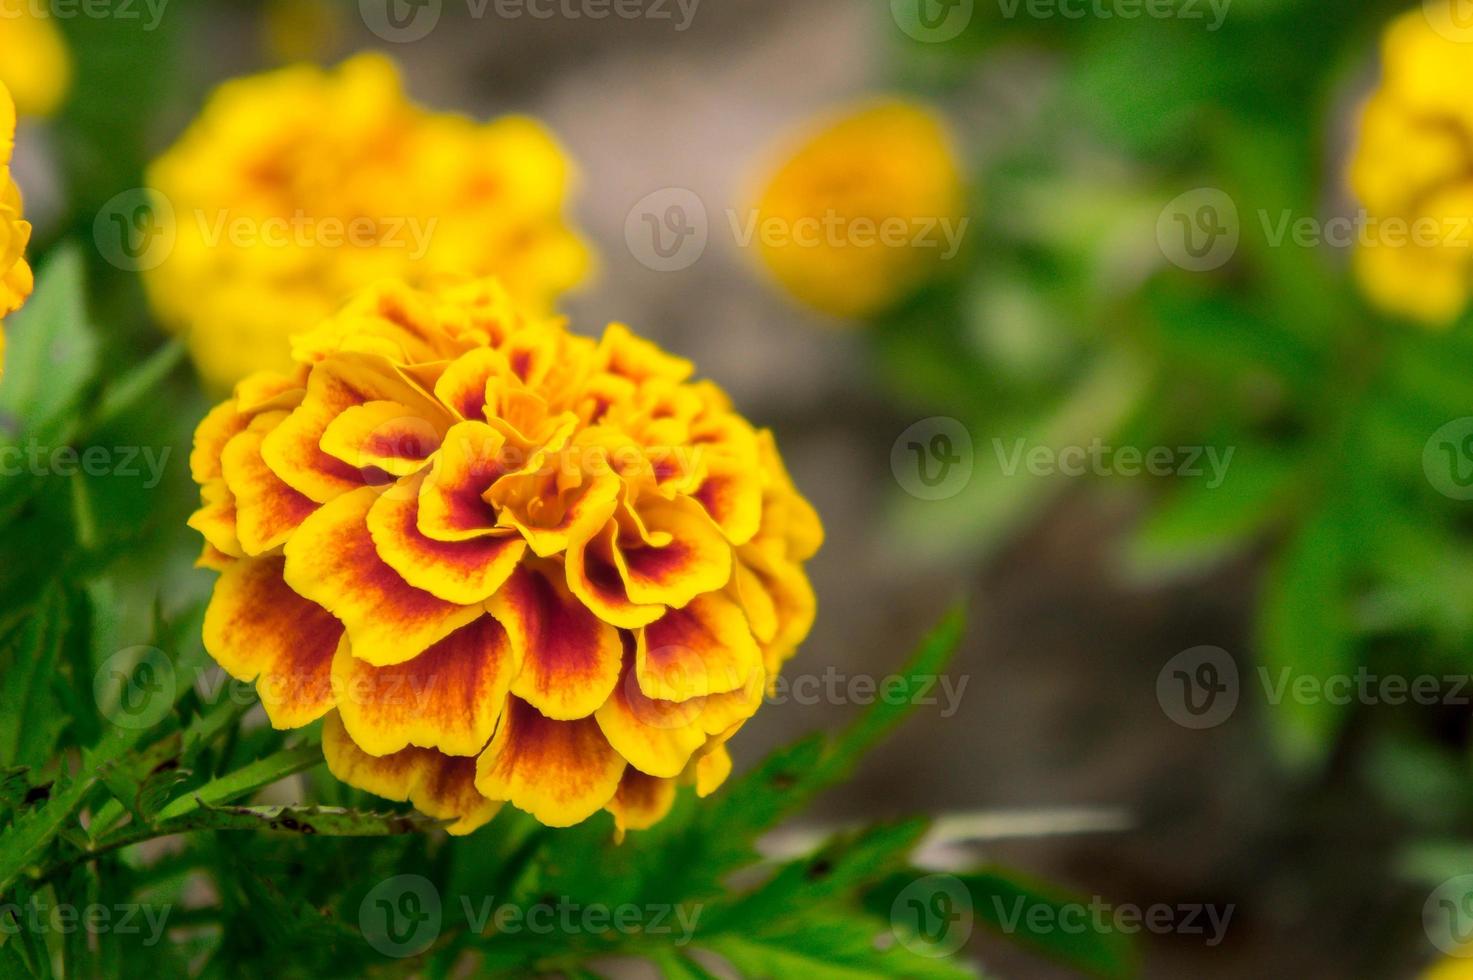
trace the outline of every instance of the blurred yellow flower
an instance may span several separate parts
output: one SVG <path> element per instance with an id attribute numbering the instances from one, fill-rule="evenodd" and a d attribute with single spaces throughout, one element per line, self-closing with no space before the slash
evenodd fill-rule
<path id="1" fill-rule="evenodd" d="M 890 99 L 859 108 L 811 134 L 769 180 L 746 227 L 737 227 L 739 237 L 753 239 L 769 272 L 798 300 L 837 317 L 860 318 L 878 314 L 902 299 L 959 252 L 968 222 L 962 174 L 949 131 L 938 115 L 924 106 Z"/>
<path id="2" fill-rule="evenodd" d="M 1473 284 L 1473 189 L 1466 176 L 1473 163 L 1473 46 L 1440 34 L 1420 9 L 1401 16 L 1390 25 L 1383 40 L 1381 84 L 1364 106 L 1348 174 L 1352 191 L 1364 209 L 1364 223 L 1371 234 L 1363 234 L 1354 260 L 1357 276 L 1366 294 L 1383 309 L 1433 325 L 1447 325 L 1465 310 Z"/>
<path id="3" fill-rule="evenodd" d="M 0 0 L 0 83 L 9 88 L 19 113 L 23 115 L 48 115 L 58 107 L 70 84 L 71 74 L 70 57 L 60 33 L 51 19 L 38 11 L 36 0 Z"/>
<path id="4" fill-rule="evenodd" d="M 1435 964 L 1421 975 L 1421 980 L 1473 980 L 1473 959 L 1466 955 L 1459 955 L 1447 958 Z"/>
<path id="5" fill-rule="evenodd" d="M 563 218 L 572 167 L 553 137 L 535 120 L 510 116 L 483 125 L 459 116 L 429 113 L 408 101 L 394 64 L 373 53 L 351 58 L 334 71 L 300 65 L 224 84 L 180 141 L 151 166 L 148 177 L 159 227 L 152 229 L 160 257 L 140 263 L 151 300 L 165 323 L 186 333 L 193 357 L 206 381 L 223 388 L 257 370 L 290 367 L 289 335 L 324 320 L 361 287 L 388 276 L 419 284 L 495 273 L 519 301 L 542 311 L 587 275 L 589 252 Z"/>
<path id="6" fill-rule="evenodd" d="M 731 771 L 725 744 L 752 714 L 813 623 L 815 600 L 803 567 L 823 539 L 819 519 L 788 476 L 770 433 L 752 428 L 713 383 L 688 380 L 693 366 L 612 324 L 598 341 L 568 332 L 562 322 L 522 314 L 490 280 L 425 293 L 388 280 L 369 288 L 318 328 L 296 337 L 292 370 L 253 374 L 199 424 L 190 463 L 203 503 L 190 522 L 207 540 L 200 563 L 221 571 L 204 623 L 204 647 L 233 677 L 254 682 L 273 725 L 292 729 L 325 718 L 323 753 L 337 778 L 380 796 L 407 801 L 465 834 L 484 824 L 507 801 L 550 826 L 570 826 L 608 808 L 620 833 L 662 820 L 682 782 L 708 795 Z"/>
<path id="7" fill-rule="evenodd" d="M 4 358 L 3 317 L 20 307 L 31 293 L 33 286 L 32 272 L 24 256 L 31 235 L 31 225 L 22 218 L 22 203 L 19 189 L 10 174 L 9 165 L 13 149 L 16 124 L 16 109 L 6 85 L 0 82 L 0 372 L 3 372 Z"/>

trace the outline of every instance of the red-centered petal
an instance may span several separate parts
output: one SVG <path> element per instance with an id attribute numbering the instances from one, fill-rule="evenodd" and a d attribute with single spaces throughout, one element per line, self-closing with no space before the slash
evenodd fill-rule
<path id="1" fill-rule="evenodd" d="M 741 545 L 751 540 L 760 527 L 762 514 L 762 488 L 760 478 L 751 470 L 744 471 L 725 462 L 711 461 L 708 474 L 695 493 L 697 499 L 733 545 Z"/>
<path id="2" fill-rule="evenodd" d="M 514 806 L 529 813 L 547 827 L 565 827 L 580 823 L 606 805 L 617 791 L 626 763 L 609 745 L 592 717 L 574 721 L 555 721 L 540 714 L 533 706 L 512 697 L 490 744 L 477 763 L 476 788 L 487 798 L 509 800 Z"/>
<path id="3" fill-rule="evenodd" d="M 745 686 L 754 670 L 761 670 L 762 657 L 743 614 L 737 604 L 720 592 L 700 596 L 683 609 L 669 611 L 661 619 L 637 632 L 636 668 L 641 688 L 651 699 L 680 702 L 700 696 L 730 692 Z"/>
<path id="4" fill-rule="evenodd" d="M 238 538 L 236 527 L 236 502 L 224 479 L 218 478 L 201 486 L 202 506 L 191 515 L 187 522 L 188 526 L 199 532 L 208 544 L 224 554 L 234 557 L 244 557 L 245 553 Z"/>
<path id="5" fill-rule="evenodd" d="M 437 819 L 455 821 L 446 828 L 451 835 L 466 835 L 487 824 L 502 806 L 501 802 L 487 799 L 475 789 L 475 758 L 447 756 L 433 750 L 410 748 L 382 757 L 370 755 L 353 742 L 337 713 L 327 715 L 323 728 L 323 754 L 329 770 L 340 781 L 386 799 L 411 802 L 420 812 Z"/>
<path id="6" fill-rule="evenodd" d="M 380 471 L 397 477 L 421 471 L 442 441 L 443 429 L 399 403 L 390 401 L 373 401 L 347 408 L 327 426 L 320 443 L 322 450 L 357 470 L 370 473 Z"/>
<path id="7" fill-rule="evenodd" d="M 354 742 L 372 755 L 390 755 L 412 745 L 458 756 L 474 756 L 486 747 L 501 715 L 517 665 L 504 629 L 487 614 L 455 632 L 412 660 L 396 666 L 374 667 L 354 656 L 346 642 L 334 658 L 332 677 L 339 713 Z"/>
<path id="8" fill-rule="evenodd" d="M 651 776 L 670 778 L 678 776 L 684 771 L 694 754 L 707 743 L 707 734 L 702 725 L 705 699 L 698 698 L 682 703 L 655 701 L 642 693 L 633 670 L 627 670 L 621 681 L 595 716 L 601 730 L 614 749 L 636 769 Z"/>
<path id="9" fill-rule="evenodd" d="M 764 663 L 768 673 L 774 675 L 808 635 L 815 620 L 817 600 L 809 579 L 802 566 L 794 562 L 772 560 L 749 544 L 739 552 L 739 564 L 746 565 L 751 573 L 750 577 L 742 576 L 743 587 L 755 581 L 766 595 L 775 615 L 776 627 L 770 639 L 763 641 Z M 743 592 L 744 603 L 748 595 Z"/>
<path id="10" fill-rule="evenodd" d="M 487 387 L 492 378 L 507 376 L 510 371 L 505 358 L 500 352 L 485 348 L 479 348 L 468 352 L 449 365 L 436 383 L 434 390 L 438 399 L 452 409 L 461 420 L 486 421 Z"/>
<path id="11" fill-rule="evenodd" d="M 639 605 L 629 600 L 627 589 L 614 557 L 614 541 L 618 531 L 617 523 L 609 520 L 601 530 L 586 540 L 571 543 L 566 554 L 565 565 L 568 585 L 573 593 L 602 620 L 622 629 L 633 629 L 647 625 L 662 616 L 666 608 L 660 605 Z"/>
<path id="12" fill-rule="evenodd" d="M 303 523 L 285 546 L 287 583 L 297 592 L 333 613 L 345 626 L 355 656 L 377 667 L 404 663 L 479 616 L 482 607 L 452 604 L 411 586 L 379 558 L 366 524 L 368 512 L 380 495 L 375 488 L 360 488 L 323 506 Z"/>
<path id="13" fill-rule="evenodd" d="M 319 718 L 332 708 L 331 665 L 343 634 L 342 625 L 328 613 L 295 593 L 283 580 L 283 561 L 277 557 L 236 561 L 222 570 L 203 621 L 203 646 L 228 674 L 240 680 L 254 683 L 271 723 L 278 728 L 298 728 Z"/>
<path id="14" fill-rule="evenodd" d="M 650 546 L 637 539 L 630 543 L 618 541 L 614 556 L 626 584 L 628 598 L 635 603 L 664 605 L 680 609 L 698 595 L 723 589 L 731 577 L 732 550 L 721 531 L 694 501 L 684 498 L 671 501 L 655 498 L 641 503 L 637 509 L 649 533 L 660 540 L 668 539 L 662 547 Z"/>
<path id="15" fill-rule="evenodd" d="M 323 450 L 321 441 L 331 422 L 349 408 L 374 401 L 394 401 L 427 419 L 449 423 L 448 413 L 419 388 L 404 377 L 387 359 L 375 354 L 341 351 L 314 365 L 309 376 L 305 400 L 265 440 L 262 451 L 266 462 L 284 482 L 321 504 L 364 485 L 363 473 Z"/>
<path id="16" fill-rule="evenodd" d="M 522 667 L 512 686 L 512 693 L 534 705 L 544 716 L 560 720 L 582 719 L 594 713 L 607 699 L 618 681 L 623 647 L 616 629 L 593 614 L 567 589 L 561 569 L 554 563 L 531 565 L 523 563 L 486 605 L 507 630 Z"/>
<path id="17" fill-rule="evenodd" d="M 421 500 L 421 477 L 409 477 L 401 485 L 402 492 L 388 493 L 378 499 L 369 510 L 367 524 L 379 557 L 409 584 L 448 602 L 466 605 L 483 603 L 499 589 L 516 568 L 526 551 L 526 542 L 512 533 L 447 542 L 427 537 L 418 529 Z"/>
<path id="18" fill-rule="evenodd" d="M 615 796 L 606 807 L 614 816 L 616 827 L 616 840 L 621 843 L 627 831 L 649 829 L 665 818 L 673 807 L 676 797 L 676 780 L 655 778 L 631 768 L 625 771 Z"/>
<path id="19" fill-rule="evenodd" d="M 505 438 L 483 422 L 467 421 L 451 426 L 420 492 L 419 529 L 426 537 L 448 542 L 469 540 L 478 537 L 499 534 L 496 511 L 482 496 L 504 472 L 502 464 Z"/>
<path id="20" fill-rule="evenodd" d="M 235 501 L 237 534 L 242 548 L 248 555 L 260 555 L 280 547 L 296 529 L 319 505 L 282 482 L 263 460 L 261 450 L 264 434 L 274 422 L 283 417 L 282 412 L 261 416 L 249 429 L 232 438 L 222 453 L 223 474 Z"/>

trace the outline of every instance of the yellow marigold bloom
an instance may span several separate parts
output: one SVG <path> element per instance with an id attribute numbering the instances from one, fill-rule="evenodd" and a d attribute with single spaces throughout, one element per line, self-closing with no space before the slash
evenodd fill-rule
<path id="1" fill-rule="evenodd" d="M 1420 8 L 1395 20 L 1384 35 L 1381 85 L 1364 106 L 1357 145 L 1349 166 L 1349 183 L 1366 212 L 1368 230 L 1355 254 L 1355 271 L 1364 291 L 1381 308 L 1433 325 L 1447 325 L 1465 309 L 1473 282 L 1473 226 L 1473 186 L 1465 180 L 1471 163 L 1468 145 L 1473 139 L 1473 45 L 1460 43 L 1438 32 Z"/>
<path id="2" fill-rule="evenodd" d="M 760 196 L 750 233 L 768 270 L 795 298 L 824 312 L 843 318 L 867 317 L 884 311 L 933 274 L 941 262 L 955 256 L 966 228 L 963 180 L 951 137 L 940 117 L 925 107 L 901 101 L 886 101 L 857 109 L 810 136 L 775 173 Z"/>
<path id="3" fill-rule="evenodd" d="M 224 84 L 182 139 L 150 168 L 148 180 L 162 211 L 171 216 L 175 239 L 159 261 L 144 264 L 149 295 L 165 323 L 186 332 L 193 356 L 206 380 L 223 388 L 259 369 L 285 370 L 290 364 L 289 335 L 318 324 L 358 290 L 387 276 L 426 285 L 444 277 L 498 276 L 518 300 L 543 311 L 587 274 L 588 251 L 562 218 L 571 167 L 552 136 L 534 120 L 512 116 L 483 125 L 463 117 L 431 114 L 407 101 L 395 65 L 380 55 L 360 55 L 330 72 L 306 65 Z"/>
<path id="4" fill-rule="evenodd" d="M 24 256 L 31 235 L 31 225 L 22 218 L 22 203 L 19 189 L 10 174 L 9 165 L 13 151 L 16 122 L 16 109 L 5 84 L 0 84 L 0 372 L 3 372 L 4 354 L 3 317 L 20 307 L 33 290 L 32 272 Z"/>
<path id="5" fill-rule="evenodd" d="M 550 826 L 572 825 L 608 808 L 619 830 L 648 827 L 665 816 L 682 781 L 709 794 L 731 769 L 724 744 L 758 708 L 764 692 L 810 629 L 816 605 L 803 565 L 822 543 L 820 521 L 789 479 L 769 432 L 753 429 L 712 382 L 688 380 L 693 367 L 615 324 L 597 341 L 569 333 L 560 322 L 526 315 L 490 280 L 422 292 L 393 281 L 372 286 L 321 326 L 294 339 L 295 368 L 250 376 L 198 426 L 191 464 L 204 504 L 190 520 L 208 542 L 200 562 L 221 572 L 204 624 L 204 646 L 230 675 L 255 682 L 273 725 L 292 729 L 325 717 L 324 756 L 337 778 L 381 796 L 407 801 L 465 834 L 483 825 L 506 800 Z"/>
<path id="6" fill-rule="evenodd" d="M 70 86 L 71 76 L 70 57 L 60 33 L 50 17 L 39 11 L 36 0 L 0 0 L 0 83 L 9 88 L 18 111 L 24 115 L 48 115 L 56 109 Z"/>
<path id="7" fill-rule="evenodd" d="M 1465 955 L 1444 958 L 1421 974 L 1422 980 L 1473 980 L 1473 959 Z"/>

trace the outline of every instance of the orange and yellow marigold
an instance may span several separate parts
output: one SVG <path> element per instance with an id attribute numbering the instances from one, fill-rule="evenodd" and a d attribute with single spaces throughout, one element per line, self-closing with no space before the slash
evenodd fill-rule
<path id="1" fill-rule="evenodd" d="M 49 115 L 57 109 L 70 87 L 72 70 L 70 54 L 54 21 L 37 0 L 0 0 L 0 84 L 9 89 L 21 115 Z"/>
<path id="2" fill-rule="evenodd" d="M 205 648 L 234 677 L 254 681 L 273 724 L 291 729 L 325 717 L 324 750 L 331 771 L 348 783 L 452 821 L 456 833 L 473 831 L 507 801 L 549 825 L 571 825 L 609 808 L 620 830 L 650 826 L 665 814 L 681 781 L 709 793 L 730 771 L 724 744 L 750 716 L 814 620 L 814 598 L 803 566 L 822 541 L 818 518 L 788 477 L 770 434 L 751 427 L 712 382 L 690 380 L 692 366 L 612 324 L 598 341 L 568 333 L 561 323 L 520 313 L 498 285 L 481 281 L 424 293 L 396 283 L 373 286 L 323 325 L 295 338 L 293 370 L 253 374 L 200 424 L 191 463 L 204 504 L 190 521 L 208 541 L 201 562 L 221 572 L 205 621 Z"/>
<path id="3" fill-rule="evenodd" d="M 3 372 L 4 356 L 3 317 L 20 307 L 31 293 L 33 286 L 32 272 L 25 258 L 25 251 L 31 235 L 31 225 L 22 218 L 22 203 L 19 189 L 10 174 L 9 165 L 13 151 L 16 122 L 15 106 L 6 87 L 0 83 L 0 372 Z"/>
<path id="4" fill-rule="evenodd" d="M 289 335 L 317 325 L 358 289 L 390 276 L 424 286 L 446 277 L 498 276 L 518 301 L 541 311 L 586 276 L 590 262 L 586 248 L 563 219 L 571 168 L 559 145 L 539 123 L 514 116 L 483 124 L 458 116 L 429 113 L 407 100 L 394 64 L 381 55 L 359 55 L 332 71 L 302 65 L 224 84 L 198 120 L 148 171 L 157 223 L 135 244 L 151 300 L 165 323 L 186 333 L 193 357 L 206 380 L 223 389 L 256 370 L 290 367 Z"/>

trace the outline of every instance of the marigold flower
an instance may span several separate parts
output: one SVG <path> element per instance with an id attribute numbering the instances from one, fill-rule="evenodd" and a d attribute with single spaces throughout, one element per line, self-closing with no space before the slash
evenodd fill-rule
<path id="1" fill-rule="evenodd" d="M 931 109 L 892 99 L 855 110 L 811 135 L 780 167 L 760 195 L 751 232 L 768 271 L 798 300 L 840 318 L 863 318 L 885 311 L 936 272 L 940 262 L 955 255 L 966 227 L 963 182 L 952 140 L 942 120 Z"/>
<path id="2" fill-rule="evenodd" d="M 1465 179 L 1472 160 L 1468 147 L 1473 138 L 1473 115 L 1468 80 L 1473 70 L 1473 46 L 1445 37 L 1420 10 L 1403 15 L 1390 25 L 1384 37 L 1382 80 L 1362 110 L 1358 139 L 1349 167 L 1349 186 L 1366 211 L 1367 225 L 1381 231 L 1363 239 L 1353 261 L 1364 292 L 1381 308 L 1436 326 L 1451 323 L 1466 307 L 1473 282 L 1469 264 L 1473 257 L 1473 192 Z"/>
<path id="3" fill-rule="evenodd" d="M 33 289 L 33 276 L 24 254 L 30 238 L 31 225 L 22 218 L 22 203 L 19 189 L 10 174 L 9 165 L 13 151 L 16 122 L 16 110 L 10 94 L 4 84 L 0 82 L 0 372 L 3 372 L 4 352 L 3 317 L 20 308 Z"/>
<path id="4" fill-rule="evenodd" d="M 205 649 L 234 677 L 254 681 L 273 725 L 291 729 L 325 717 L 324 752 L 331 771 L 343 781 L 451 821 L 452 833 L 468 833 L 488 821 L 506 800 L 552 827 L 576 824 L 604 807 L 623 830 L 650 826 L 666 814 L 681 781 L 709 794 L 731 769 L 724 744 L 758 708 L 764 692 L 812 625 L 815 599 L 802 566 L 822 542 L 819 520 L 789 479 L 769 432 L 753 429 L 712 382 L 688 380 L 693 367 L 614 324 L 596 341 L 566 332 L 562 323 L 520 313 L 498 284 L 482 280 L 426 293 L 392 282 L 371 287 L 319 327 L 294 339 L 295 369 L 246 378 L 198 427 L 191 464 L 204 504 L 190 520 L 207 541 L 200 563 L 221 571 L 204 624 Z"/>
<path id="5" fill-rule="evenodd" d="M 150 167 L 148 183 L 173 223 L 174 241 L 162 259 L 145 265 L 145 282 L 156 309 L 168 326 L 185 331 L 195 360 L 205 380 L 224 388 L 256 370 L 290 367 L 289 335 L 320 323 L 359 289 L 389 276 L 425 286 L 443 277 L 498 276 L 518 300 L 537 310 L 549 310 L 557 295 L 581 281 L 589 267 L 588 251 L 562 219 L 571 166 L 550 134 L 531 118 L 507 117 L 483 125 L 458 116 L 431 114 L 408 102 L 393 63 L 380 55 L 359 55 L 330 72 L 307 65 L 225 83 L 181 140 Z"/>
<path id="6" fill-rule="evenodd" d="M 18 112 L 23 115 L 49 115 L 58 107 L 70 85 L 72 68 L 69 53 L 52 19 L 39 9 L 36 0 L 0 0 L 0 83 L 9 88 Z"/>

